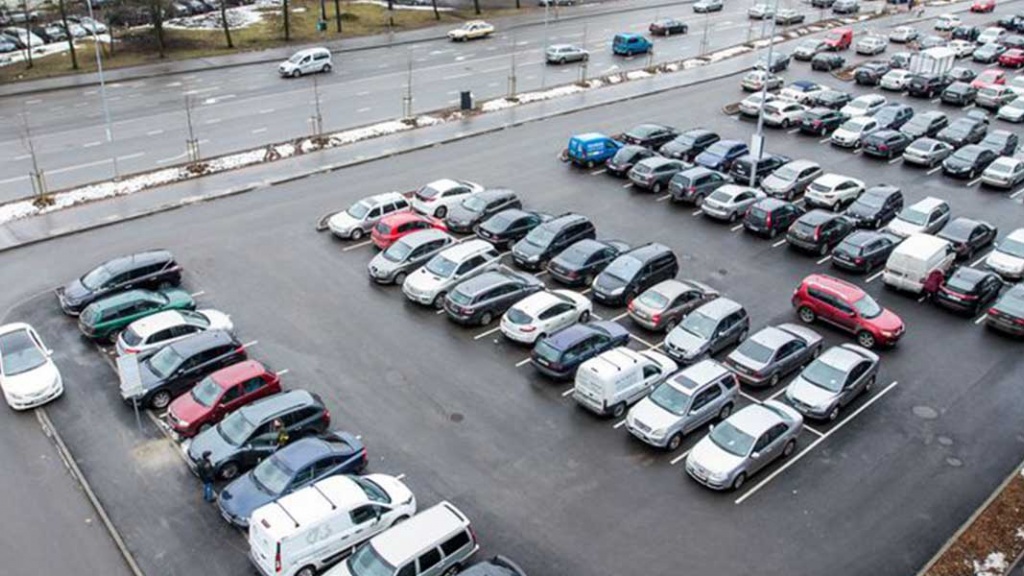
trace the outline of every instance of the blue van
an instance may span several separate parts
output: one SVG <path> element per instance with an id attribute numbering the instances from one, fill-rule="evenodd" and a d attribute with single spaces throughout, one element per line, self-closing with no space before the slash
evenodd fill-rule
<path id="1" fill-rule="evenodd" d="M 652 42 L 642 35 L 633 33 L 622 33 L 615 36 L 613 42 L 613 54 L 618 55 L 631 56 L 637 54 L 644 54 L 652 51 L 653 47 Z"/>
<path id="2" fill-rule="evenodd" d="M 614 156 L 624 144 L 608 136 L 598 133 L 586 133 L 571 137 L 568 144 L 567 153 L 567 159 L 577 165 L 582 165 L 590 168 Z"/>

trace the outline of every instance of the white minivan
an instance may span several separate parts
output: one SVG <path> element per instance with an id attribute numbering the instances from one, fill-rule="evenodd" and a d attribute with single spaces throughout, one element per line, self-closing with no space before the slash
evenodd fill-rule
<path id="1" fill-rule="evenodd" d="M 928 234 L 914 234 L 899 244 L 888 257 L 883 274 L 883 280 L 886 285 L 902 290 L 918 293 L 922 291 L 924 282 L 934 270 L 941 270 L 945 275 L 954 264 L 956 254 L 952 245 L 947 241 Z"/>
<path id="2" fill-rule="evenodd" d="M 331 476 L 253 511 L 249 526 L 250 559 L 262 574 L 278 576 L 311 576 L 349 553 L 359 544 L 399 522 L 413 517 L 416 512 L 416 499 L 407 486 L 395 477 L 381 474 L 362 476 Z"/>
<path id="3" fill-rule="evenodd" d="M 284 77 L 296 78 L 305 74 L 318 73 L 326 73 L 331 71 L 333 66 L 331 52 L 326 48 L 318 47 L 298 51 L 286 61 L 282 62 L 279 66 L 279 74 Z"/>
<path id="4" fill-rule="evenodd" d="M 618 419 L 625 414 L 627 408 L 643 398 L 658 384 L 678 369 L 675 361 L 664 355 L 653 351 L 638 352 L 625 347 L 619 347 L 605 352 L 583 363 L 579 368 L 575 377 L 573 397 L 578 404 L 602 416 L 611 415 Z"/>

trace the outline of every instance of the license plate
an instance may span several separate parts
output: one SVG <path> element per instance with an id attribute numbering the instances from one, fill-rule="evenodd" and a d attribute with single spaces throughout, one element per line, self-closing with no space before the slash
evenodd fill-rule
<path id="1" fill-rule="evenodd" d="M 648 318 L 648 315 L 644 312 L 640 310 L 635 310 L 634 312 L 637 316 L 641 318 L 646 319 Z"/>

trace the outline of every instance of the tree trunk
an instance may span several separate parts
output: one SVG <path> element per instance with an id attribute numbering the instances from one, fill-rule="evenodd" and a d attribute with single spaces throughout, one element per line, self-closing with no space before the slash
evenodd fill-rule
<path id="1" fill-rule="evenodd" d="M 394 27 L 394 19 L 393 14 L 394 14 L 393 10 L 394 10 L 393 0 L 388 0 L 388 9 L 389 27 L 392 28 Z"/>
<path id="2" fill-rule="evenodd" d="M 27 69 L 33 68 L 32 53 L 33 46 L 32 41 L 32 35 L 30 27 L 31 25 L 29 17 L 29 13 L 27 0 L 23 0 L 22 6 L 24 10 L 26 39 L 27 40 L 26 55 Z"/>
<path id="3" fill-rule="evenodd" d="M 163 60 L 166 56 L 166 49 L 163 25 L 165 15 L 163 6 L 160 0 L 150 0 L 149 6 L 151 19 L 155 36 L 158 44 L 159 57 Z"/>
<path id="4" fill-rule="evenodd" d="M 223 29 L 225 34 L 227 46 L 231 50 L 233 47 L 233 43 L 230 31 L 230 27 L 227 19 L 226 12 L 226 4 L 227 0 L 220 0 L 220 10 L 222 21 Z"/>
<path id="5" fill-rule="evenodd" d="M 481 14 L 481 10 L 479 0 L 474 0 L 474 4 L 475 12 L 476 16 Z"/>
<path id="6" fill-rule="evenodd" d="M 290 41 L 290 33 L 289 10 L 289 4 L 288 0 L 283 0 L 283 14 L 284 34 L 284 38 L 285 42 Z"/>
<path id="7" fill-rule="evenodd" d="M 58 5 L 61 20 L 68 37 L 69 50 L 71 58 L 73 71 L 79 68 L 73 37 L 68 26 L 66 7 L 65 4 L 65 0 L 59 0 Z"/>
<path id="8" fill-rule="evenodd" d="M 516 0 L 516 10 L 521 9 L 521 7 L 520 0 Z"/>
<path id="9" fill-rule="evenodd" d="M 432 5 L 435 18 L 435 20 L 439 20 L 441 19 L 438 8 L 437 4 L 437 0 L 432 0 Z"/>
<path id="10" fill-rule="evenodd" d="M 342 33 L 342 20 L 341 15 L 340 0 L 334 0 L 336 26 L 338 35 Z"/>

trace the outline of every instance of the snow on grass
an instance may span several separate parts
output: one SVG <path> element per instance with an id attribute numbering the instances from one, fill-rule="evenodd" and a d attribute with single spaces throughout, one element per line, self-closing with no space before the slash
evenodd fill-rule
<path id="1" fill-rule="evenodd" d="M 634 80 L 648 78 L 654 75 L 645 70 L 635 70 L 626 73 L 626 78 L 629 80 Z"/>
<path id="2" fill-rule="evenodd" d="M 164 26 L 170 29 L 199 30 L 221 30 L 223 26 L 220 11 L 216 10 L 203 14 L 172 19 L 167 21 Z M 230 29 L 236 29 L 246 28 L 263 20 L 263 11 L 269 7 L 265 5 L 255 4 L 226 9 L 226 15 Z"/>
<path id="3" fill-rule="evenodd" d="M 973 570 L 974 576 L 1003 576 L 1009 566 L 1005 554 L 998 552 L 993 552 L 988 555 L 983 562 L 973 561 Z"/>
<path id="4" fill-rule="evenodd" d="M 571 84 L 542 91 L 524 93 L 517 95 L 514 99 L 506 98 L 500 98 L 483 103 L 480 109 L 484 112 L 491 112 L 505 109 L 524 104 L 558 98 L 585 91 L 590 88 L 581 86 L 577 84 Z"/>
<path id="5" fill-rule="evenodd" d="M 787 37 L 781 36 L 776 36 L 771 39 L 764 39 L 755 41 L 750 44 L 755 48 L 762 48 L 774 43 L 779 43 L 785 41 Z"/>
<path id="6" fill-rule="evenodd" d="M 416 5 L 400 4 L 396 1 L 393 6 L 395 10 L 405 10 L 420 11 L 433 10 L 432 5 Z M 364 4 L 375 5 L 384 8 L 388 8 L 388 2 L 381 0 L 355 0 L 350 4 Z M 445 12 L 453 10 L 449 7 L 438 6 L 437 10 L 440 12 Z"/>
<path id="7" fill-rule="evenodd" d="M 705 60 L 710 63 L 718 62 L 738 55 L 748 53 L 754 49 L 749 46 L 745 45 L 741 45 L 711 53 L 705 57 Z"/>

